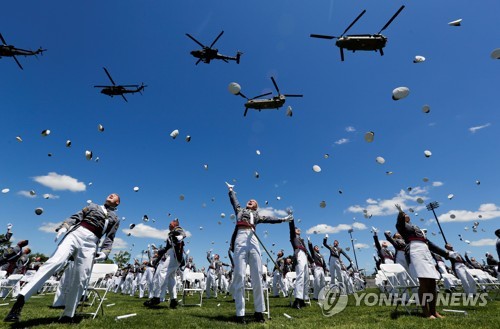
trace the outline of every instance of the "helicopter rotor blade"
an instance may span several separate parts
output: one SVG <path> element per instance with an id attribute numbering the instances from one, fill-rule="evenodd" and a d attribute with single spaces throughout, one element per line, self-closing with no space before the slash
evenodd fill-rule
<path id="1" fill-rule="evenodd" d="M 141 85 L 135 84 L 130 84 L 128 85 L 119 85 L 117 86 L 124 87 L 138 87 Z"/>
<path id="2" fill-rule="evenodd" d="M 94 85 L 95 88 L 110 88 L 114 86 L 104 85 Z"/>
<path id="3" fill-rule="evenodd" d="M 275 81 L 274 77 L 271 76 L 271 79 L 278 94 L 279 96 L 280 94 L 280 92 L 276 82 Z"/>
<path id="4" fill-rule="evenodd" d="M 0 32 L 0 40 L 1 40 L 3 44 L 7 46 L 7 44 L 2 34 Z"/>
<path id="5" fill-rule="evenodd" d="M 203 48 L 206 48 L 206 46 L 204 45 L 189 34 L 187 32 L 186 34 L 187 36 Z"/>
<path id="6" fill-rule="evenodd" d="M 269 92 L 264 94 L 251 98 L 254 99 L 255 99 L 270 95 L 273 93 L 271 92 Z"/>
<path id="7" fill-rule="evenodd" d="M 122 97 L 127 103 L 128 101 L 124 95 L 125 94 L 121 94 Z"/>
<path id="8" fill-rule="evenodd" d="M 245 108 L 244 115 L 244 117 L 246 117 L 248 110 L 248 108 Z"/>
<path id="9" fill-rule="evenodd" d="M 405 7 L 403 4 L 399 9 L 391 18 L 377 34 L 379 34 L 386 29 L 399 14 Z"/>
<path id="10" fill-rule="evenodd" d="M 198 61 L 194 64 L 197 65 L 203 60 L 201 59 L 202 58 L 198 59 Z"/>
<path id="11" fill-rule="evenodd" d="M 12 55 L 14 56 L 12 56 L 15 61 L 20 68 L 22 71 L 23 69 L 23 67 L 22 66 L 16 57 L 17 56 Z"/>
<path id="12" fill-rule="evenodd" d="M 225 31 L 221 31 L 221 32 L 212 43 L 209 48 L 212 48 L 218 40 L 222 35 L 224 32 Z"/>
<path id="13" fill-rule="evenodd" d="M 289 97 L 303 97 L 303 95 L 299 94 L 285 94 L 282 96 Z"/>
<path id="14" fill-rule="evenodd" d="M 344 61 L 344 51 L 342 47 L 340 47 L 340 51 L 341 61 Z"/>
<path id="15" fill-rule="evenodd" d="M 115 85 L 116 85 L 108 71 L 104 66 L 103 68 L 106 74 L 114 86 Z"/>
<path id="16" fill-rule="evenodd" d="M 338 37 L 335 36 L 319 35 L 320 34 L 310 34 L 310 37 L 316 38 L 327 39 L 333 39 Z"/>
<path id="17" fill-rule="evenodd" d="M 239 95 L 244 98 L 248 100 L 249 100 L 249 98 L 240 92 L 236 95 Z"/>
<path id="18" fill-rule="evenodd" d="M 341 35 L 341 37 L 344 36 L 351 27 L 366 13 L 366 10 L 363 10 L 357 17 L 345 30 Z"/>

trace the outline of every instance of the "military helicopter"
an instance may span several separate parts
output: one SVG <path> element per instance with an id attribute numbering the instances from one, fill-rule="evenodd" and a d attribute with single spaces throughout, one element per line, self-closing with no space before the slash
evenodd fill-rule
<path id="1" fill-rule="evenodd" d="M 303 97 L 303 95 L 293 94 L 281 94 L 276 82 L 275 81 L 274 77 L 270 77 L 278 94 L 269 99 L 258 99 L 272 94 L 272 92 L 267 93 L 254 97 L 250 99 L 240 92 L 237 94 L 246 99 L 244 115 L 245 116 L 247 115 L 248 109 L 254 109 L 260 111 L 264 109 L 278 109 L 284 105 L 287 97 Z"/>
<path id="2" fill-rule="evenodd" d="M 0 45 L 0 59 L 2 56 L 7 57 L 13 57 L 20 69 L 24 69 L 16 57 L 16 55 L 19 56 L 35 56 L 39 54 L 43 54 L 43 52 L 47 50 L 40 47 L 38 50 L 35 51 L 22 49 L 21 48 L 17 48 L 12 45 L 8 45 L 1 33 L 0 36 L 0 40 L 2 41 L 2 45 Z"/>
<path id="3" fill-rule="evenodd" d="M 382 28 L 378 33 L 374 34 L 349 35 L 345 35 L 350 28 L 365 14 L 366 10 L 363 10 L 357 17 L 345 30 L 339 37 L 315 34 L 311 34 L 309 37 L 327 39 L 337 39 L 336 46 L 340 48 L 341 61 L 344 61 L 344 48 L 354 52 L 358 50 L 363 51 L 379 51 L 382 57 L 384 55 L 383 50 L 387 42 L 387 38 L 380 33 L 385 30 L 406 6 L 402 5 L 399 9 Z"/>
<path id="4" fill-rule="evenodd" d="M 143 83 L 140 85 L 135 84 L 131 85 L 116 85 L 110 74 L 104 66 L 103 68 L 106 74 L 110 80 L 112 84 L 111 86 L 107 85 L 96 85 L 93 87 L 99 88 L 103 88 L 100 93 L 107 95 L 111 97 L 118 95 L 120 95 L 127 103 L 128 101 L 124 95 L 124 94 L 131 93 L 136 93 L 138 92 L 142 94 L 141 91 L 147 86 Z M 137 89 L 128 89 L 125 87 L 134 87 Z"/>
<path id="5" fill-rule="evenodd" d="M 186 33 L 187 36 L 203 48 L 202 50 L 195 50 L 190 52 L 193 57 L 199 58 L 195 65 L 197 65 L 202 61 L 208 64 L 211 60 L 215 59 L 219 59 L 224 61 L 224 62 L 228 63 L 228 60 L 234 60 L 238 65 L 240 61 L 240 57 L 242 53 L 238 51 L 235 57 L 227 56 L 218 53 L 218 49 L 214 49 L 212 48 L 214 45 L 222 35 L 225 31 L 221 31 L 221 32 L 215 39 L 209 47 L 204 45 L 193 37 L 190 34 Z"/>

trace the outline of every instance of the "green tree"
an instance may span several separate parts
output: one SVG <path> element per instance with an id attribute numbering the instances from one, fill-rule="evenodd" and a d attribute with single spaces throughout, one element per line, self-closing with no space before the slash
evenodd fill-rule
<path id="1" fill-rule="evenodd" d="M 113 258 L 115 264 L 117 264 L 120 268 L 122 267 L 130 261 L 131 255 L 128 251 L 121 251 L 117 253 L 116 253 Z"/>

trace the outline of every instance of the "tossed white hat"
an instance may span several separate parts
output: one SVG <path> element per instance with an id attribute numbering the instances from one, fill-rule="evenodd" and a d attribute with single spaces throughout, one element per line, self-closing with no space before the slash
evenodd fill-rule
<path id="1" fill-rule="evenodd" d="M 23 141 L 21 137 L 20 136 L 16 136 L 16 140 L 19 142 L 22 142 Z"/>
<path id="2" fill-rule="evenodd" d="M 179 130 L 176 129 L 174 130 L 170 133 L 170 135 L 174 140 L 179 134 Z"/>
<path id="3" fill-rule="evenodd" d="M 421 63 L 425 61 L 426 60 L 424 56 L 422 56 L 418 55 L 414 57 L 413 62 L 414 63 Z"/>
<path id="4" fill-rule="evenodd" d="M 52 132 L 48 129 L 44 130 L 41 132 L 41 135 L 45 137 L 47 136 Z"/>
<path id="5" fill-rule="evenodd" d="M 424 105 L 422 108 L 422 112 L 427 114 L 428 113 L 430 112 L 430 106 L 428 105 Z"/>
<path id="6" fill-rule="evenodd" d="M 450 200 L 454 198 L 454 194 L 449 194 L 448 197 L 449 201 Z"/>
<path id="7" fill-rule="evenodd" d="M 453 21 L 452 21 L 448 23 L 448 25 L 453 26 L 461 26 L 462 19 L 458 19 Z"/>
<path id="8" fill-rule="evenodd" d="M 103 132 L 104 130 L 104 126 L 102 124 L 98 124 L 98 131 Z"/>
<path id="9" fill-rule="evenodd" d="M 369 143 L 373 142 L 374 138 L 374 134 L 376 134 L 372 131 L 368 131 L 370 132 L 366 132 L 364 136 L 365 141 Z"/>
<path id="10" fill-rule="evenodd" d="M 498 48 L 492 51 L 490 56 L 491 56 L 492 59 L 500 59 L 500 48 Z"/>
<path id="11" fill-rule="evenodd" d="M 137 186 L 135 186 L 133 189 L 134 192 L 137 192 L 141 189 Z"/>
<path id="12" fill-rule="evenodd" d="M 380 164 L 384 164 L 385 163 L 385 159 L 383 157 L 379 156 L 377 157 L 376 158 L 376 162 Z"/>
<path id="13" fill-rule="evenodd" d="M 86 150 L 85 152 L 85 156 L 87 160 L 91 160 L 93 155 L 92 151 Z"/>
<path id="14" fill-rule="evenodd" d="M 129 229 L 133 229 L 135 227 L 135 223 L 134 225 L 133 223 L 129 225 Z"/>
<path id="15" fill-rule="evenodd" d="M 432 152 L 428 150 L 425 150 L 424 153 L 425 157 L 430 158 L 428 157 L 432 156 Z"/>
<path id="16" fill-rule="evenodd" d="M 317 173 L 321 172 L 321 167 L 318 165 L 313 165 L 312 170 Z"/>
<path id="17" fill-rule="evenodd" d="M 43 208 L 38 207 L 38 208 L 35 209 L 35 214 L 37 215 L 41 215 L 43 212 L 44 211 Z"/>
<path id="18" fill-rule="evenodd" d="M 408 96 L 410 91 L 408 87 L 396 87 L 392 92 L 392 99 L 395 100 L 399 100 L 404 98 Z"/>
<path id="19" fill-rule="evenodd" d="M 70 147 L 72 143 L 71 140 L 67 140 L 66 143 L 66 147 Z"/>
<path id="20" fill-rule="evenodd" d="M 1 192 L 5 194 L 9 192 L 11 190 L 8 188 L 4 188 L 4 190 L 3 188 Z"/>
<path id="21" fill-rule="evenodd" d="M 241 90 L 241 86 L 237 83 L 236 82 L 232 82 L 228 85 L 228 89 L 230 93 L 234 95 L 238 95 L 239 94 Z"/>

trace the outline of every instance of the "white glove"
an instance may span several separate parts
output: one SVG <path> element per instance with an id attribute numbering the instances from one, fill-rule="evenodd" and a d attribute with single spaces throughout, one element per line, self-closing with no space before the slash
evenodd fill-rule
<path id="1" fill-rule="evenodd" d="M 309 236 L 307 236 L 308 243 L 309 242 L 311 241 Z"/>
<path id="2" fill-rule="evenodd" d="M 325 234 L 325 238 L 329 239 L 327 238 L 329 237 L 328 234 Z"/>
<path id="3" fill-rule="evenodd" d="M 378 229 L 372 226 L 372 231 L 374 235 L 377 235 L 378 231 Z"/>
<path id="4" fill-rule="evenodd" d="M 388 235 L 392 234 L 391 233 L 391 231 L 388 230 L 384 232 L 387 234 Z"/>
<path id="5" fill-rule="evenodd" d="M 7 230 L 11 230 L 13 226 L 10 222 L 7 226 Z"/>
<path id="6" fill-rule="evenodd" d="M 400 205 L 399 204 L 395 204 L 395 206 L 399 212 L 402 212 L 402 209 Z"/>
<path id="7" fill-rule="evenodd" d="M 57 242 L 57 241 L 61 235 L 63 235 L 69 230 L 65 227 L 63 227 L 59 229 L 55 238 L 54 241 Z"/>
<path id="8" fill-rule="evenodd" d="M 227 182 L 225 182 L 225 183 L 230 191 L 231 190 L 232 190 L 234 186 L 235 185 L 232 185 Z"/>
<path id="9" fill-rule="evenodd" d="M 175 237 L 178 239 L 176 240 L 181 241 L 184 237 L 182 235 L 179 235 Z"/>
<path id="10" fill-rule="evenodd" d="M 100 253 L 99 251 L 94 259 L 96 262 L 99 261 L 103 261 L 107 259 L 107 257 L 105 253 L 101 251 Z"/>
<path id="11" fill-rule="evenodd" d="M 293 221 L 293 216 L 294 215 L 291 214 L 287 215 L 287 216 L 283 218 L 283 222 L 289 222 Z"/>

